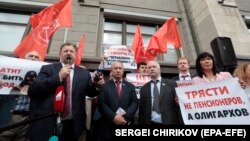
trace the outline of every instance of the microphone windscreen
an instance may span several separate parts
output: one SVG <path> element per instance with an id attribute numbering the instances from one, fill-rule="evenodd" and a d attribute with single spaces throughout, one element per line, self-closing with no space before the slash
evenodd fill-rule
<path id="1" fill-rule="evenodd" d="M 51 136 L 49 139 L 49 141 L 58 141 L 59 140 L 57 136 Z"/>
<path id="2" fill-rule="evenodd" d="M 71 63 L 71 58 L 72 57 L 68 56 L 66 58 L 66 63 L 70 65 Z"/>

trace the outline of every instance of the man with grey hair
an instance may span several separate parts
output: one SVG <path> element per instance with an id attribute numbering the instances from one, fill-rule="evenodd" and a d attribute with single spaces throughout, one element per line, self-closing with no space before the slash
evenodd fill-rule
<path id="1" fill-rule="evenodd" d="M 101 114 L 100 124 L 99 135 L 99 141 L 107 140 L 111 140 L 112 133 L 111 132 L 112 126 L 117 125 L 129 125 L 134 116 L 135 113 L 138 107 L 138 100 L 136 96 L 135 89 L 134 85 L 128 82 L 123 79 L 124 67 L 122 63 L 120 62 L 114 62 L 111 67 L 112 79 L 107 82 L 103 87 L 103 89 L 98 99 L 98 108 Z"/>

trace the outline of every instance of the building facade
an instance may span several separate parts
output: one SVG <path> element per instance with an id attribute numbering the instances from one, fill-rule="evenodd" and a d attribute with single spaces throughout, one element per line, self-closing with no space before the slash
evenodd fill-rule
<path id="1" fill-rule="evenodd" d="M 192 67 L 191 71 L 194 71 L 195 60 L 198 54 L 205 51 L 212 53 L 210 42 L 217 37 L 228 37 L 230 38 L 239 63 L 250 60 L 250 0 L 155 0 L 151 1 L 147 0 L 73 0 L 73 5 L 72 9 L 73 17 L 73 25 L 66 30 L 66 28 L 62 28 L 55 33 L 49 45 L 45 61 L 51 62 L 58 61 L 58 54 L 60 45 L 65 41 L 76 43 L 80 40 L 82 34 L 85 34 L 85 41 L 84 50 L 82 56 L 82 64 L 93 71 L 98 67 L 103 50 L 103 45 L 108 44 L 115 44 L 131 46 L 132 44 L 136 25 L 140 25 L 145 47 L 147 46 L 150 38 L 161 26 L 168 19 L 175 15 L 180 33 L 183 47 L 179 49 L 169 46 L 168 53 L 158 55 L 157 60 L 161 63 L 162 73 L 167 74 L 173 74 L 178 73 L 175 60 L 179 57 L 185 57 L 189 58 Z M 60 0 L 0 0 L 0 29 L 1 33 L 0 38 L 0 54 L 13 56 L 13 50 L 28 33 L 30 31 L 29 16 L 40 11 L 48 6 Z"/>

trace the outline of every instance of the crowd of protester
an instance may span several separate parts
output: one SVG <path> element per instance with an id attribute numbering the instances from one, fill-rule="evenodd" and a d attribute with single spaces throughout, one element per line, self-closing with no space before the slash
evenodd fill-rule
<path id="1" fill-rule="evenodd" d="M 11 140 L 13 139 L 41 141 L 47 140 L 54 135 L 57 135 L 60 141 L 96 140 L 103 141 L 112 139 L 112 128 L 116 125 L 130 126 L 131 125 L 154 125 L 185 124 L 182 117 L 175 88 L 177 87 L 177 81 L 182 81 L 191 80 L 195 84 L 201 84 L 234 78 L 229 72 L 222 72 L 217 69 L 215 60 L 213 55 L 207 52 L 200 53 L 196 60 L 196 75 L 190 72 L 190 64 L 188 58 L 182 57 L 177 59 L 177 67 L 179 71 L 177 75 L 171 79 L 166 79 L 161 76 L 161 70 L 159 62 L 155 61 L 141 62 L 137 64 L 137 73 L 146 74 L 152 79 L 141 87 L 140 94 L 140 98 L 136 97 L 135 86 L 124 78 L 124 65 L 120 62 L 114 62 L 111 67 L 109 80 L 104 80 L 103 74 L 90 73 L 86 67 L 80 67 L 73 64 L 77 54 L 77 47 L 71 43 L 64 43 L 60 48 L 59 56 L 60 62 L 43 66 L 38 74 L 31 71 L 27 73 L 24 78 L 25 82 L 21 82 L 20 85 L 14 87 L 11 93 L 16 94 L 23 92 L 22 88 L 26 86 L 26 96 L 18 96 L 27 98 L 26 109 L 20 109 L 21 102 L 17 102 L 16 107 L 13 108 L 12 116 L 9 123 L 10 125 L 28 119 L 36 118 L 54 112 L 54 106 L 53 108 L 55 93 L 59 86 L 64 86 L 65 94 L 64 107 L 62 113 L 47 118 L 0 133 L 0 140 Z M 245 90 L 250 98 L 250 63 L 238 65 L 233 75 L 239 78 L 240 86 Z M 96 105 L 85 107 L 85 96 L 94 97 Z M 35 60 L 39 60 L 39 55 L 33 52 L 27 55 L 26 59 Z M 86 111 L 90 111 L 90 118 L 86 123 Z M 57 126 L 59 122 L 62 125 L 61 132 L 56 131 L 59 130 Z M 87 129 L 91 134 L 86 134 Z M 0 80 L 0 88 L 3 86 Z"/>

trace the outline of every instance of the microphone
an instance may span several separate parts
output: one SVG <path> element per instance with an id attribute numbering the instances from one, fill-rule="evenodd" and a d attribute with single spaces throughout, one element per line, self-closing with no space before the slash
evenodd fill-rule
<path id="1" fill-rule="evenodd" d="M 69 64 L 70 66 L 72 58 L 69 56 L 67 56 L 66 59 L 66 64 Z"/>

